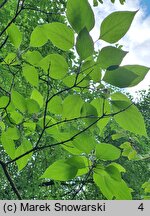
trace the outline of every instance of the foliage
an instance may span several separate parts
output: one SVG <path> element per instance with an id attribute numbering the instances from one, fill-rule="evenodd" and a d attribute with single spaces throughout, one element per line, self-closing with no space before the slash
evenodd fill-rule
<path id="1" fill-rule="evenodd" d="M 3 190 L 7 184 L 7 189 L 2 198 L 14 200 L 14 194 L 20 199 L 79 199 L 87 196 L 86 192 L 91 198 L 91 191 L 99 189 L 96 199 L 124 199 L 131 200 L 133 191 L 130 187 L 130 182 L 126 181 L 123 173 L 129 171 L 122 166 L 122 158 L 126 157 L 130 160 L 140 160 L 130 141 L 139 137 L 148 137 L 143 116 L 135 104 L 124 94 L 118 91 L 114 91 L 114 87 L 124 88 L 136 85 L 143 80 L 150 68 L 139 65 L 131 65 L 119 66 L 127 53 L 121 49 L 116 47 L 114 43 L 118 42 L 127 32 L 131 25 L 136 12 L 124 11 L 117 11 L 106 17 L 101 23 L 99 39 L 113 44 L 101 49 L 97 54 L 94 50 L 94 43 L 90 33 L 95 24 L 94 14 L 88 0 L 77 1 L 69 0 L 65 3 L 51 2 L 52 7 L 57 16 L 50 16 L 53 12 L 47 12 L 48 0 L 40 2 L 40 8 L 26 4 L 26 1 L 18 1 L 17 5 L 13 2 L 13 10 L 10 10 L 11 4 L 7 5 L 11 12 L 17 11 L 14 16 L 6 26 L 2 26 L 1 35 L 4 41 L 1 45 L 2 54 L 1 59 L 0 110 L 1 117 L 0 121 L 1 135 L 0 141 L 1 155 L 0 163 L 4 173 L 0 172 L 1 179 L 5 176 L 9 183 L 1 182 Z M 19 24 L 21 13 L 27 10 L 34 11 L 32 26 L 27 13 L 21 27 Z M 8 13 L 6 2 L 0 10 L 4 9 L 3 13 Z M 59 5 L 63 16 L 58 15 Z M 74 56 L 77 51 L 78 57 L 77 61 Z M 63 15 L 66 6 L 66 16 Z M 37 12 L 43 15 L 39 18 Z M 11 187 L 14 193 L 11 192 Z"/>
<path id="2" fill-rule="evenodd" d="M 98 2 L 99 3 L 103 4 L 104 3 L 103 0 L 93 0 L 93 6 L 98 6 Z M 125 2 L 125 0 L 119 0 L 120 2 L 120 4 L 124 4 Z M 110 3 L 115 3 L 115 0 L 109 0 L 112 2 Z"/>

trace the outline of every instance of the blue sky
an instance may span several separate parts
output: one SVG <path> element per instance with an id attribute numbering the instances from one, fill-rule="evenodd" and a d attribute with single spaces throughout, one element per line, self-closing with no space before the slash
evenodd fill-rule
<path id="1" fill-rule="evenodd" d="M 150 11 L 150 0 L 143 0 L 143 3 L 147 5 L 149 8 Z"/>
<path id="2" fill-rule="evenodd" d="M 122 63 L 122 65 L 135 64 L 143 65 L 149 67 L 150 67 L 150 0 L 126 0 L 126 4 L 122 5 L 119 2 L 119 0 L 114 4 L 112 4 L 110 0 L 105 0 L 103 5 L 100 4 L 99 7 L 98 7 L 94 9 L 96 17 L 97 22 L 95 27 L 92 31 L 92 36 L 95 42 L 98 39 L 100 31 L 99 32 L 100 26 L 100 24 L 105 17 L 114 11 L 124 11 L 122 10 L 134 11 L 139 10 L 135 17 L 135 18 L 128 32 L 119 42 L 119 44 L 123 45 L 124 50 L 129 52 L 124 59 Z M 149 72 L 143 81 L 138 85 L 129 89 L 130 93 L 135 94 L 136 91 L 144 89 L 147 90 L 150 83 L 150 70 Z M 97 49 L 99 50 L 103 47 L 108 45 L 107 43 L 100 41 L 99 43 L 99 40 L 96 44 Z M 93 0 L 89 0 L 92 4 Z"/>
<path id="3" fill-rule="evenodd" d="M 145 6 L 146 6 L 146 8 L 147 14 L 145 15 L 147 15 L 150 14 L 150 0 L 141 0 L 141 4 Z"/>

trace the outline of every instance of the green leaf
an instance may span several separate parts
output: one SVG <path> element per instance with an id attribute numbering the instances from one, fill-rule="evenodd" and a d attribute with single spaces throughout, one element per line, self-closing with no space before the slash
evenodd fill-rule
<path id="1" fill-rule="evenodd" d="M 24 128 L 27 128 L 31 131 L 35 131 L 36 127 L 36 123 L 35 123 L 31 121 L 27 122 L 24 122 L 23 124 Z"/>
<path id="2" fill-rule="evenodd" d="M 108 200 L 112 200 L 113 196 L 113 194 L 110 189 L 109 185 L 107 184 L 106 177 L 104 177 L 108 175 L 109 178 L 109 176 L 105 170 L 98 168 L 99 170 L 98 175 L 96 171 L 95 171 L 93 175 L 93 179 L 95 183 L 100 189 L 102 193 Z"/>
<path id="3" fill-rule="evenodd" d="M 45 72 L 47 75 L 49 68 L 50 70 L 50 77 L 54 78 L 55 79 L 60 79 L 64 78 L 64 77 L 68 71 L 68 65 L 64 57 L 58 54 L 51 54 L 42 59 L 39 63 L 39 65 Z"/>
<path id="4" fill-rule="evenodd" d="M 7 30 L 8 35 L 11 42 L 15 47 L 15 48 L 19 48 L 20 45 L 22 41 L 22 34 L 19 30 L 17 26 L 13 23 L 11 25 Z"/>
<path id="5" fill-rule="evenodd" d="M 90 74 L 91 79 L 95 82 L 98 83 L 96 82 L 100 82 L 101 78 L 102 75 L 101 70 L 97 64 L 93 69 L 91 73 Z"/>
<path id="6" fill-rule="evenodd" d="M 84 158 L 83 156 L 74 156 L 66 160 L 67 163 L 72 166 L 76 167 L 77 169 L 81 169 L 86 167 L 85 163 Z"/>
<path id="7" fill-rule="evenodd" d="M 44 101 L 43 97 L 40 92 L 36 89 L 35 89 L 32 91 L 31 98 L 32 99 L 38 103 L 41 109 L 43 106 Z"/>
<path id="8" fill-rule="evenodd" d="M 42 26 L 37 26 L 33 31 L 30 38 L 30 46 L 33 47 L 40 47 L 44 45 L 48 40 L 48 39 L 45 33 L 44 25 L 40 25 Z"/>
<path id="9" fill-rule="evenodd" d="M 85 117 L 88 116 L 90 117 L 85 118 L 84 121 L 85 121 L 87 125 L 89 125 L 93 123 L 97 120 L 98 116 L 98 114 L 96 108 L 94 106 L 87 102 L 85 102 L 82 107 L 81 112 L 81 116 Z"/>
<path id="10" fill-rule="evenodd" d="M 112 137 L 112 140 L 117 140 L 124 137 L 124 135 L 120 133 L 115 133 L 117 134 L 113 134 L 111 137 Z"/>
<path id="11" fill-rule="evenodd" d="M 121 153 L 120 149 L 119 149 L 116 147 L 110 144 L 105 143 L 101 143 L 97 145 L 96 146 L 96 156 L 98 159 L 105 160 L 115 160 L 119 158 Z"/>
<path id="12" fill-rule="evenodd" d="M 60 96 L 56 96 L 54 97 L 49 101 L 48 106 L 48 111 L 54 114 L 62 114 L 62 108 L 63 110 L 62 104 L 62 100 Z"/>
<path id="13" fill-rule="evenodd" d="M 97 63 L 99 63 L 100 67 L 104 69 L 106 69 L 111 66 L 116 65 L 120 65 L 123 59 L 127 53 L 127 52 L 124 51 L 118 48 L 110 46 L 109 46 L 102 48 L 102 49 L 99 53 L 97 60 Z"/>
<path id="14" fill-rule="evenodd" d="M 92 164 L 90 160 L 86 157 L 85 156 L 81 156 L 83 161 L 84 161 L 84 166 L 86 166 L 80 169 L 79 168 L 76 176 L 79 176 L 87 174 L 89 171 L 90 166 L 92 166 Z"/>
<path id="15" fill-rule="evenodd" d="M 129 160 L 133 160 L 137 157 L 137 153 L 134 149 L 129 142 L 124 142 L 124 143 L 120 145 L 120 149 L 121 147 L 123 149 L 122 156 L 124 156 L 128 157 Z"/>
<path id="16" fill-rule="evenodd" d="M 83 28 L 80 32 L 77 38 L 76 47 L 77 52 L 79 55 L 81 59 L 82 60 L 83 60 L 92 55 L 94 51 L 94 44 L 92 38 L 86 28 Z"/>
<path id="17" fill-rule="evenodd" d="M 25 135 L 27 136 L 33 133 L 34 131 L 35 133 L 36 127 L 36 123 L 31 121 L 27 122 L 24 122 L 23 124 Z"/>
<path id="18" fill-rule="evenodd" d="M 73 47 L 74 45 L 74 34 L 73 30 L 64 24 L 57 22 L 52 22 L 54 23 L 45 24 L 44 27 L 44 31 L 48 39 L 56 46 L 61 49 L 65 51 L 67 51 Z"/>
<path id="19" fill-rule="evenodd" d="M 28 65 L 24 65 L 23 68 L 23 75 L 28 82 L 32 85 L 36 87 L 38 87 L 39 83 L 39 79 L 38 72 L 35 68 L 35 67 Z"/>
<path id="20" fill-rule="evenodd" d="M 126 0 L 119 0 L 122 5 L 124 4 Z"/>
<path id="21" fill-rule="evenodd" d="M 15 157 L 19 157 L 21 155 L 31 150 L 32 149 L 32 145 L 30 141 L 26 140 L 23 140 L 22 144 L 16 149 L 15 153 Z M 24 156 L 16 161 L 18 168 L 19 172 L 20 171 L 27 165 L 28 161 L 29 160 L 30 160 L 32 156 L 32 152 Z"/>
<path id="22" fill-rule="evenodd" d="M 133 71 L 132 72 L 137 75 L 137 79 L 136 77 L 132 82 L 129 87 L 130 87 L 134 86 L 138 84 L 143 80 L 150 69 L 150 68 L 144 66 L 138 65 L 127 65 L 123 67 L 129 71 Z"/>
<path id="23" fill-rule="evenodd" d="M 117 163 L 113 162 L 110 164 L 117 168 L 119 172 L 126 172 L 125 168 L 119 164 Z"/>
<path id="24" fill-rule="evenodd" d="M 20 130 L 19 132 L 18 128 L 15 127 L 11 128 L 9 127 L 6 132 L 8 136 L 9 137 L 13 140 L 18 140 L 20 137 Z"/>
<path id="25" fill-rule="evenodd" d="M 13 100 L 11 100 L 7 108 L 7 112 L 9 113 L 15 111 L 16 109 L 12 101 Z"/>
<path id="26" fill-rule="evenodd" d="M 107 42 L 111 43 L 115 43 L 117 42 L 126 34 L 130 27 L 134 17 L 137 12 L 138 11 L 117 11 L 119 12 L 114 12 L 109 15 L 105 18 L 101 24 L 100 31 L 100 39 L 101 39 Z"/>
<path id="27" fill-rule="evenodd" d="M 11 94 L 11 98 L 13 103 L 17 109 L 24 113 L 26 110 L 26 103 L 25 99 L 21 94 L 16 91 L 13 90 Z"/>
<path id="28" fill-rule="evenodd" d="M 94 7 L 98 6 L 98 1 L 97 0 L 93 0 L 93 5 Z"/>
<path id="29" fill-rule="evenodd" d="M 14 158 L 15 154 L 15 144 L 13 140 L 14 139 L 10 139 L 12 138 L 8 136 L 7 132 L 2 132 L 1 137 L 1 141 L 2 145 L 6 152 L 11 158 L 12 160 Z"/>
<path id="30" fill-rule="evenodd" d="M 116 93 L 112 95 L 111 94 L 112 102 L 111 100 L 113 112 L 118 112 L 122 110 L 125 110 L 119 113 L 114 116 L 115 121 L 124 129 L 134 133 L 137 134 L 147 137 L 147 134 L 145 125 L 144 120 L 142 115 L 136 106 L 132 104 L 130 107 L 131 101 L 124 95 L 120 93 Z"/>
<path id="31" fill-rule="evenodd" d="M 40 106 L 39 105 L 35 100 L 31 99 L 27 99 L 26 101 L 28 113 L 31 114 L 38 113 L 40 110 Z"/>
<path id="32" fill-rule="evenodd" d="M 146 182 L 142 185 L 142 189 L 143 188 L 145 193 L 150 193 L 150 182 Z"/>
<path id="33" fill-rule="evenodd" d="M 39 61 L 41 61 L 43 57 L 42 56 L 40 52 L 36 51 L 28 51 L 22 56 L 23 58 L 24 59 L 31 64 L 35 66 L 38 65 Z"/>
<path id="34" fill-rule="evenodd" d="M 114 193 L 117 200 L 132 200 L 132 194 L 131 196 L 132 189 L 129 188 L 124 180 L 122 180 L 122 181 L 118 183 L 114 182 L 113 183 L 111 186 L 114 190 Z"/>
<path id="35" fill-rule="evenodd" d="M 83 101 L 79 95 L 70 95 L 66 97 L 63 102 L 63 114 L 62 112 L 63 118 L 68 119 L 80 117 L 80 114 L 81 108 L 84 102 Z"/>
<path id="36" fill-rule="evenodd" d="M 129 70 L 126 67 L 122 66 L 116 69 L 110 68 L 108 71 L 108 68 L 104 76 L 103 80 L 108 83 L 114 86 L 118 87 L 123 88 L 131 86 L 131 85 L 138 77 L 138 75 L 133 72 Z"/>
<path id="37" fill-rule="evenodd" d="M 2 63 L 3 64 L 13 65 L 17 65 L 18 64 L 17 57 L 16 53 L 10 52 L 11 53 L 7 53 L 9 54 L 7 55 Z"/>
<path id="38" fill-rule="evenodd" d="M 5 131 L 5 125 L 3 121 L 0 121 L 0 129 L 1 131 Z"/>
<path id="39" fill-rule="evenodd" d="M 113 199 L 114 197 L 118 200 L 131 200 L 132 198 L 131 194 L 131 190 L 127 185 L 121 178 L 120 180 L 120 175 L 116 168 L 114 166 L 113 170 L 111 164 L 111 169 L 108 170 L 108 166 L 104 171 L 104 167 L 103 169 L 98 167 L 96 167 L 93 177 L 94 181 L 96 184 L 100 189 L 104 196 L 109 200 Z"/>
<path id="40" fill-rule="evenodd" d="M 95 82 L 99 82 L 101 79 L 101 70 L 99 66 L 100 65 L 95 64 L 97 63 L 92 60 L 89 60 L 85 61 L 82 65 L 82 67 L 81 72 L 86 75 L 89 75 L 91 79 Z"/>
<path id="41" fill-rule="evenodd" d="M 107 100 L 103 98 L 96 98 L 91 101 L 91 105 L 95 107 L 97 111 L 99 117 L 101 117 L 104 113 L 108 113 L 106 114 L 110 113 L 110 105 L 108 101 L 109 100 Z M 98 128 L 99 126 L 100 132 L 102 132 L 105 127 L 108 123 L 110 119 L 109 117 L 105 118 L 107 117 L 100 119 L 97 123 Z"/>
<path id="42" fill-rule="evenodd" d="M 71 141 L 68 141 L 67 144 L 68 145 L 64 145 L 62 144 L 61 146 L 61 147 L 70 153 L 74 155 L 79 155 L 83 152 L 81 151 L 75 147 Z M 65 140 L 69 140 L 74 134 L 72 134 L 58 131 L 60 132 L 53 134 L 53 138 L 59 142 L 62 142 L 63 143 Z"/>
<path id="43" fill-rule="evenodd" d="M 95 147 L 97 143 L 96 142 L 94 139 L 90 134 L 86 133 L 82 133 L 73 140 L 73 145 L 77 148 L 84 153 L 89 154 L 90 154 L 90 153 Z"/>
<path id="44" fill-rule="evenodd" d="M 46 116 L 46 119 L 45 124 L 47 127 L 46 132 L 51 135 L 54 136 L 59 133 L 59 129 L 57 125 L 57 121 L 53 118 L 50 116 Z M 44 118 L 43 117 L 39 119 L 38 125 L 42 128 L 44 127 Z"/>
<path id="45" fill-rule="evenodd" d="M 77 1 L 72 0 L 68 0 L 67 3 L 67 18 L 69 22 L 75 31 L 78 33 L 85 27 L 86 27 L 89 32 L 94 26 L 95 24 L 95 21 L 94 14 L 88 1 L 89 0 L 75 0 Z"/>
<path id="46" fill-rule="evenodd" d="M 71 87 L 74 85 L 76 79 L 76 75 L 74 74 L 73 74 L 66 76 L 63 80 L 63 82 L 66 86 Z"/>
<path id="47" fill-rule="evenodd" d="M 5 96 L 1 96 L 3 97 L 0 97 L 0 108 L 4 108 L 8 105 L 9 101 L 9 97 Z"/>
<path id="48" fill-rule="evenodd" d="M 18 112 L 16 111 L 14 111 L 10 113 L 10 117 L 13 122 L 17 124 L 20 124 L 23 120 L 23 116 Z"/>
<path id="49" fill-rule="evenodd" d="M 60 181 L 67 181 L 72 179 L 76 176 L 78 169 L 74 166 L 71 165 L 66 162 L 66 160 L 58 160 L 48 167 L 44 173 L 40 178 L 48 178 Z"/>
<path id="50" fill-rule="evenodd" d="M 116 168 L 113 164 L 109 164 L 105 169 L 106 171 L 111 177 L 112 178 L 117 181 L 121 181 L 122 179 L 121 180 L 121 175 L 117 167 Z"/>

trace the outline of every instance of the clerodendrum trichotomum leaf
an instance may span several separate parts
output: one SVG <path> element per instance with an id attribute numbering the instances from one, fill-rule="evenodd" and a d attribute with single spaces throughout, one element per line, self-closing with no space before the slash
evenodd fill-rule
<path id="1" fill-rule="evenodd" d="M 94 44 L 92 38 L 86 28 L 83 28 L 80 32 L 77 38 L 76 49 L 81 59 L 82 60 L 83 60 L 92 55 L 94 51 Z"/>
<path id="2" fill-rule="evenodd" d="M 114 93 L 116 94 L 112 94 L 111 99 L 112 97 L 112 102 L 111 100 L 112 106 L 112 110 L 113 112 L 117 112 L 119 113 L 114 116 L 115 121 L 124 129 L 139 135 L 147 136 L 146 128 L 145 125 L 144 120 L 142 115 L 136 106 L 130 102 L 130 100 L 124 95 L 120 93 Z"/>
<path id="3" fill-rule="evenodd" d="M 46 24 L 44 26 L 44 31 L 47 37 L 54 45 L 63 50 L 66 51 L 72 48 L 74 44 L 74 35 L 73 30 L 64 24 L 57 22 L 52 22 L 54 23 Z"/>
<path id="4" fill-rule="evenodd" d="M 121 39 L 127 32 L 130 27 L 134 17 L 137 11 L 117 11 L 119 12 L 114 12 L 109 15 L 105 18 L 101 24 L 100 31 L 100 39 L 101 39 L 107 42 L 111 43 L 115 43 Z"/>
<path id="5" fill-rule="evenodd" d="M 89 0 L 68 0 L 67 3 L 67 17 L 69 22 L 74 30 L 78 33 L 85 27 L 86 27 L 89 32 L 94 26 L 95 24 L 95 21 L 94 14 L 88 1 Z"/>

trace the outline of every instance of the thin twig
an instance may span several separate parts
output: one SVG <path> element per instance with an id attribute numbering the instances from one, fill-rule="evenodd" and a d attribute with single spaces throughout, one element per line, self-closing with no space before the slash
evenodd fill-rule
<path id="1" fill-rule="evenodd" d="M 4 0 L 0 5 L 0 9 L 6 4 L 8 0 Z"/>
<path id="2" fill-rule="evenodd" d="M 15 15 L 12 19 L 7 25 L 0 33 L 0 38 L 2 36 L 9 27 L 16 19 L 23 9 L 23 5 L 24 1 L 22 1 L 22 4 L 20 10 L 17 11 Z"/>
<path id="3" fill-rule="evenodd" d="M 10 184 L 12 188 L 12 189 L 20 201 L 21 199 L 22 201 L 22 198 L 17 188 L 10 175 L 8 171 L 7 166 L 4 162 L 0 161 L 0 163 L 2 167 L 6 177 Z"/>
<path id="4" fill-rule="evenodd" d="M 76 196 L 83 188 L 86 183 L 87 183 L 88 179 L 90 176 L 92 172 L 95 165 L 96 164 L 93 164 L 86 176 L 84 180 L 79 188 L 80 189 L 77 189 L 72 198 L 72 201 Z"/>
<path id="5" fill-rule="evenodd" d="M 1 50 L 6 43 L 8 39 L 8 36 L 6 36 L 6 37 L 0 46 L 0 48 Z"/>

